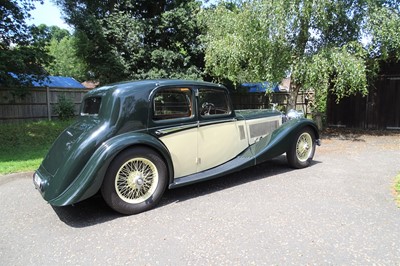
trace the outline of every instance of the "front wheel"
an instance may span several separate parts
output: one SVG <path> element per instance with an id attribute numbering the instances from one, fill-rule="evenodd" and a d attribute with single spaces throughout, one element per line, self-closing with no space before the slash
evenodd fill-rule
<path id="1" fill-rule="evenodd" d="M 167 168 L 164 162 L 156 152 L 151 149 L 144 147 L 138 147 L 124 151 L 114 159 L 107 171 L 101 190 L 102 195 L 107 204 L 113 209 L 118 212 L 129 215 L 139 213 L 151 209 L 158 203 L 162 196 L 167 184 Z"/>
<path id="2" fill-rule="evenodd" d="M 296 136 L 295 141 L 287 152 L 287 159 L 290 166 L 294 168 L 304 168 L 310 165 L 314 155 L 316 145 L 315 134 L 312 129 L 308 128 L 304 128 L 298 132 Z"/>

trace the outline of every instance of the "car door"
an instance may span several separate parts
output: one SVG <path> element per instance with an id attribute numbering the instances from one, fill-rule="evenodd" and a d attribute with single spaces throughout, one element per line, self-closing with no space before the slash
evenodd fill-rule
<path id="1" fill-rule="evenodd" d="M 197 93 L 198 97 L 197 102 L 198 102 L 199 122 L 197 143 L 198 143 L 197 173 L 220 165 L 234 158 L 241 152 L 248 147 L 248 144 L 244 127 L 244 121 L 238 121 L 235 117 L 227 90 L 220 88 L 200 87 Z"/>
<path id="2" fill-rule="evenodd" d="M 165 87 L 157 90 L 152 98 L 152 106 L 153 112 L 152 117 L 152 121 L 154 125 L 154 132 L 169 150 L 173 164 L 174 170 L 174 178 L 178 178 L 184 176 L 196 173 L 197 169 L 197 148 L 198 126 L 197 116 L 195 113 L 195 108 L 194 99 L 195 95 L 193 89 L 188 87 Z"/>

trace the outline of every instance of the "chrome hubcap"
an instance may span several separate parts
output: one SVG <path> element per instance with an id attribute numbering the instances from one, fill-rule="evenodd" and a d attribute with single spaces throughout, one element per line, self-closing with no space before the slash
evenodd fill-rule
<path id="1" fill-rule="evenodd" d="M 133 189 L 140 189 L 141 187 L 144 183 L 143 176 L 142 178 L 142 173 L 136 171 L 129 174 L 126 181 L 128 186 Z"/>

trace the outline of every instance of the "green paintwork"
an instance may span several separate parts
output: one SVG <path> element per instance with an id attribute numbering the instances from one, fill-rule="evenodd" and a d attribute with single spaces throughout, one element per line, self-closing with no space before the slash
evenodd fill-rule
<path id="1" fill-rule="evenodd" d="M 101 187 L 108 168 L 113 159 L 122 151 L 140 145 L 150 147 L 159 153 L 166 163 L 168 169 L 170 187 L 174 187 L 173 163 L 168 150 L 158 138 L 159 136 L 203 125 L 210 125 L 228 120 L 246 120 L 279 115 L 279 112 L 268 110 L 243 110 L 213 119 L 200 117 L 197 104 L 194 105 L 194 116 L 186 119 L 174 119 L 166 121 L 153 121 L 151 104 L 155 93 L 159 88 L 168 87 L 185 87 L 192 88 L 193 96 L 193 101 L 197 101 L 196 90 L 201 87 L 210 87 L 228 92 L 226 88 L 220 85 L 206 82 L 175 80 L 146 80 L 113 84 L 90 91 L 83 100 L 93 97 L 101 98 L 100 110 L 94 115 L 81 115 L 77 121 L 63 132 L 54 143 L 36 173 L 41 178 L 40 191 L 44 199 L 54 206 L 62 206 L 79 202 L 96 194 Z M 287 151 L 296 133 L 303 128 L 308 126 L 314 129 L 318 139 L 318 130 L 312 121 L 305 119 L 295 119 L 286 123 L 269 135 L 250 147 L 241 155 L 244 159 L 242 165 L 226 164 L 225 168 L 221 166 L 218 173 L 213 173 L 212 169 L 196 174 L 195 179 L 188 177 L 188 183 L 196 182 L 256 164 L 279 155 Z"/>
<path id="2" fill-rule="evenodd" d="M 124 133 L 126 134 L 119 135 L 104 142 L 94 153 L 78 175 L 66 190 L 57 197 L 48 201 L 49 203 L 56 206 L 62 206 L 71 204 L 83 200 L 92 196 L 99 190 L 102 184 L 104 176 L 110 163 L 114 158 L 118 154 L 125 149 L 136 145 L 142 145 L 151 147 L 158 151 L 167 163 L 170 169 L 172 169 L 172 164 L 168 150 L 155 138 L 148 134 L 140 133 Z M 169 175 L 173 175 L 172 171 Z"/>
<path id="3" fill-rule="evenodd" d="M 147 80 L 143 81 L 126 82 L 105 86 L 91 91 L 84 97 L 83 102 L 89 97 L 101 97 L 101 106 L 97 116 L 80 116 L 76 122 L 65 130 L 54 143 L 36 173 L 41 177 L 42 183 L 40 191 L 44 199 L 53 205 L 59 206 L 71 204 L 82 200 L 95 194 L 101 185 L 108 166 L 112 160 L 120 151 L 133 145 L 146 145 L 152 147 L 162 155 L 169 166 L 171 180 L 173 176 L 173 168 L 169 154 L 164 145 L 153 136 L 147 134 L 149 125 L 150 98 L 153 92 L 159 88 L 167 86 L 210 86 L 218 88 L 224 88 L 219 85 L 206 82 L 175 80 Z"/>
<path id="4" fill-rule="evenodd" d="M 253 146 L 253 152 L 256 157 L 256 164 L 260 163 L 273 158 L 282 154 L 288 151 L 294 140 L 297 133 L 305 127 L 309 127 L 313 129 L 317 140 L 319 139 L 319 135 L 317 127 L 313 121 L 308 119 L 300 118 L 288 121 L 278 128 L 269 136 L 265 144 L 261 143 L 257 146 Z"/>

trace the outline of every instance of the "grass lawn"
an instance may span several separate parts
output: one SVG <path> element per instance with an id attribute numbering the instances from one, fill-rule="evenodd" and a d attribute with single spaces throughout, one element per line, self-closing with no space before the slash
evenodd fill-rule
<path id="1" fill-rule="evenodd" d="M 18 172 L 31 171 L 37 169 L 51 145 L 60 133 L 69 125 L 74 121 L 51 121 L 25 122 L 0 124 L 0 174 L 6 174 Z"/>

